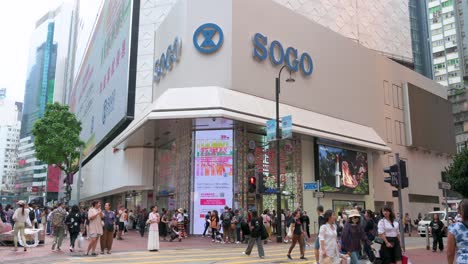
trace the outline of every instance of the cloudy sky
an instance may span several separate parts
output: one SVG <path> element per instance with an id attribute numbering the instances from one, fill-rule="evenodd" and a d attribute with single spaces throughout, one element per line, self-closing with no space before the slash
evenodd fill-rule
<path id="1" fill-rule="evenodd" d="M 60 5 L 64 0 L 16 0 L 12 1 L 0 1 L 0 33 L 2 37 L 2 41 L 0 41 L 0 88 L 7 88 L 7 98 L 18 101 L 23 101 L 30 40 L 35 26 L 35 22 L 50 10 L 54 9 Z"/>

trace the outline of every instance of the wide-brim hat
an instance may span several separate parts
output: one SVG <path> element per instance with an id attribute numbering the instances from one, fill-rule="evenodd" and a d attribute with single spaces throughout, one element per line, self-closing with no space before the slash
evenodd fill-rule
<path id="1" fill-rule="evenodd" d="M 24 205 L 27 203 L 23 200 L 20 200 L 15 204 L 20 205 Z"/>
<path id="2" fill-rule="evenodd" d="M 349 218 L 356 217 L 361 217 L 361 216 L 358 211 L 359 210 L 351 210 L 349 214 Z"/>
<path id="3" fill-rule="evenodd" d="M 183 208 L 179 208 L 178 211 L 179 213 L 183 213 Z"/>

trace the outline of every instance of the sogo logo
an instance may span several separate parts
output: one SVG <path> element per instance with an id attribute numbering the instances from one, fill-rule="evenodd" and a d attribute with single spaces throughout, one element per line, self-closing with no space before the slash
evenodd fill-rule
<path id="1" fill-rule="evenodd" d="M 265 60 L 269 55 L 272 64 L 277 65 L 281 65 L 285 62 L 288 69 L 293 72 L 297 72 L 300 69 L 303 74 L 307 76 L 311 75 L 313 71 L 313 62 L 311 57 L 307 52 L 302 53 L 300 57 L 298 55 L 298 50 L 292 47 L 288 47 L 285 52 L 282 45 L 279 41 L 275 40 L 271 42 L 269 49 L 267 48 L 268 42 L 268 38 L 260 33 L 255 33 L 253 40 L 254 48 L 253 53 L 253 57 L 261 61 Z"/>
<path id="2" fill-rule="evenodd" d="M 162 54 L 159 59 L 157 59 L 154 65 L 154 81 L 159 82 L 162 77 L 173 68 L 173 66 L 176 62 L 180 60 L 181 50 L 182 46 L 182 42 L 180 38 L 176 37 L 174 41 L 171 45 L 169 45 L 165 53 Z"/>

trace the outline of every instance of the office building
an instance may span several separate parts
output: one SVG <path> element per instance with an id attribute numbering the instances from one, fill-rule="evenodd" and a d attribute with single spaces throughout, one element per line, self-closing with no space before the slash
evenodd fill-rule
<path id="1" fill-rule="evenodd" d="M 73 3 L 66 2 L 56 9 L 47 13 L 36 22 L 36 27 L 32 35 L 25 88 L 23 120 L 21 127 L 18 155 L 19 159 L 16 182 L 16 190 L 19 199 L 29 200 L 37 198 L 47 197 L 47 200 L 57 200 L 58 190 L 57 184 L 60 176 L 57 172 L 55 167 L 50 167 L 36 159 L 34 149 L 34 139 L 32 133 L 34 123 L 44 115 L 47 104 L 55 102 L 63 102 L 65 88 L 67 77 L 67 66 L 69 54 L 70 31 L 73 14 Z"/>

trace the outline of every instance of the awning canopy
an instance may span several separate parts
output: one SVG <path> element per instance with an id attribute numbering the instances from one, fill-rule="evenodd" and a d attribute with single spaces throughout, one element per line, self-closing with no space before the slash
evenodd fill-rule
<path id="1" fill-rule="evenodd" d="M 143 146 L 149 144 L 154 137 L 155 122 L 150 120 L 220 117 L 264 126 L 266 121 L 276 116 L 275 109 L 275 102 L 270 100 L 220 87 L 191 87 L 189 88 L 175 88 L 165 91 L 152 105 L 144 117 L 131 123 L 129 127 L 116 139 L 114 147 Z M 345 143 L 386 152 L 391 152 L 391 150 L 373 128 L 288 105 L 280 104 L 280 116 L 293 115 L 293 132 Z"/>

